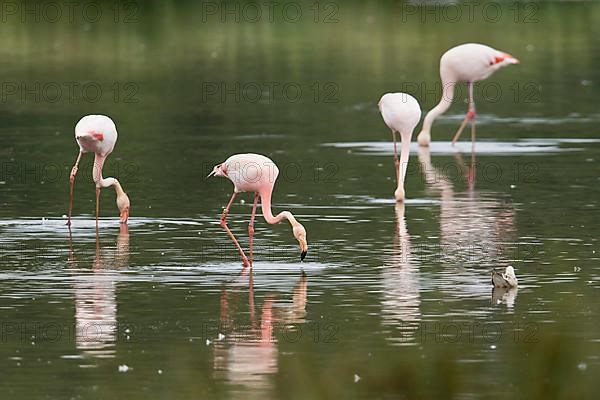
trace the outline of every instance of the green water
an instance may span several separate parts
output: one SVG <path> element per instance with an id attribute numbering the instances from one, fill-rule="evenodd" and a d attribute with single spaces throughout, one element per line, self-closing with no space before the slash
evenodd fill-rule
<path id="1" fill-rule="evenodd" d="M 17 2 L 0 12 L 0 374 L 2 399 L 341 398 L 592 398 L 600 366 L 598 216 L 599 200 L 600 3 L 588 2 L 496 3 L 481 3 L 470 19 L 465 5 L 423 8 L 399 2 L 280 3 L 270 20 L 263 5 L 260 21 L 247 2 L 147 2 L 133 3 L 76 3 L 71 15 L 63 5 L 59 19 L 46 2 L 25 12 Z M 384 92 L 404 90 L 416 96 L 425 111 L 436 105 L 439 93 L 438 58 L 449 47 L 467 41 L 482 42 L 516 55 L 522 64 L 506 68 L 476 86 L 478 118 L 477 156 L 472 159 L 468 137 L 454 150 L 448 142 L 467 109 L 460 100 L 434 125 L 431 150 L 412 151 L 406 181 L 407 205 L 395 206 L 391 137 L 375 105 Z M 203 179 L 213 166 L 237 152 L 259 152 L 272 158 L 282 170 L 273 197 L 275 211 L 290 209 L 308 230 L 309 255 L 302 264 L 288 225 L 271 226 L 257 218 L 253 275 L 243 272 L 236 250 L 217 222 L 233 188 L 226 179 Z M 64 225 L 68 202 L 68 175 L 78 151 L 72 132 L 77 119 L 88 113 L 108 113 L 117 124 L 120 137 L 103 175 L 118 177 L 132 200 L 129 229 L 120 228 L 112 190 L 102 190 L 98 236 L 93 222 L 95 190 L 91 177 L 92 155 L 83 158 L 76 181 L 72 236 Z M 229 222 L 245 248 L 252 197 L 249 193 L 234 204 Z M 513 264 L 520 282 L 519 291 L 492 292 L 489 270 Z M 476 170 L 475 181 L 469 185 L 469 171 Z"/>

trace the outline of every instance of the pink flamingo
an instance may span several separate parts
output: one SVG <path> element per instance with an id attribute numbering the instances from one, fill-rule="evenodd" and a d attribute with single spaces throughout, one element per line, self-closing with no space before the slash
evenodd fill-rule
<path id="1" fill-rule="evenodd" d="M 117 179 L 111 177 L 107 178 L 102 178 L 102 169 L 107 156 L 112 152 L 117 140 L 117 132 L 115 124 L 109 117 L 102 115 L 87 115 L 80 119 L 75 128 L 75 137 L 80 149 L 77 159 L 70 174 L 70 191 L 69 208 L 67 225 L 71 226 L 71 220 L 73 196 L 74 183 L 78 168 L 81 158 L 84 153 L 93 152 L 95 155 L 92 177 L 96 185 L 96 226 L 98 225 L 99 207 L 99 198 L 101 188 L 114 186 L 116 193 L 116 198 L 117 206 L 120 212 L 120 223 L 126 223 L 128 219 L 130 206 L 130 200 Z"/>
<path id="2" fill-rule="evenodd" d="M 394 154 L 397 188 L 394 193 L 397 202 L 402 202 L 405 198 L 405 194 L 404 185 L 410 150 L 410 144 L 414 128 L 419 122 L 421 115 L 421 109 L 417 100 L 409 94 L 403 93 L 387 93 L 382 96 L 378 104 L 381 113 L 385 123 L 391 129 L 394 147 Z M 399 131 L 401 138 L 401 154 L 399 160 L 397 152 L 396 135 Z"/>
<path id="3" fill-rule="evenodd" d="M 271 210 L 271 200 L 273 189 L 279 170 L 273 161 L 263 155 L 247 153 L 249 154 L 235 154 L 222 163 L 215 166 L 213 170 L 207 177 L 213 176 L 220 176 L 228 178 L 234 185 L 234 191 L 229 202 L 222 214 L 220 222 L 237 247 L 243 261 L 244 267 L 252 266 L 254 222 L 258 200 L 260 196 L 263 215 L 268 224 L 277 224 L 286 218 L 292 227 L 294 237 L 299 242 L 301 253 L 301 260 L 305 259 L 308 249 L 305 228 L 295 218 L 291 212 L 285 210 L 274 217 Z M 240 245 L 226 223 L 226 219 L 236 195 L 240 192 L 255 192 L 253 207 L 248 228 L 250 247 L 250 262 Z"/>
<path id="4" fill-rule="evenodd" d="M 518 64 L 519 60 L 511 55 L 482 44 L 468 43 L 451 48 L 443 54 L 440 60 L 440 73 L 443 89 L 442 97 L 439 102 L 425 117 L 422 129 L 417 138 L 419 145 L 428 146 L 431 140 L 430 130 L 434 120 L 448 109 L 453 100 L 456 83 L 463 81 L 468 83 L 469 99 L 468 111 L 463 121 L 452 140 L 453 145 L 457 140 L 468 122 L 471 121 L 472 141 L 475 142 L 475 118 L 476 114 L 473 96 L 473 83 L 485 79 L 497 70 L 511 64 Z"/>

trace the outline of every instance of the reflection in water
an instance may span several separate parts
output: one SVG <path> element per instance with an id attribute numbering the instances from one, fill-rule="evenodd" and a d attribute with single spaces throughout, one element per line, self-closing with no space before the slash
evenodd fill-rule
<path id="1" fill-rule="evenodd" d="M 243 386 L 242 390 L 253 389 L 256 394 L 266 395 L 271 388 L 270 376 L 278 372 L 278 354 L 277 341 L 273 334 L 276 327 L 283 327 L 288 330 L 295 328 L 291 324 L 300 324 L 305 322 L 307 295 L 307 278 L 304 272 L 293 290 L 292 304 L 275 304 L 275 296 L 267 296 L 261 306 L 260 319 L 256 319 L 252 271 L 248 276 L 249 286 L 247 290 L 241 288 L 237 290 L 224 288 L 221 294 L 220 307 L 220 318 L 221 328 L 226 336 L 220 340 L 216 340 L 214 344 L 214 363 L 215 377 L 231 384 Z M 243 313 L 236 308 L 242 304 L 237 299 L 240 295 L 247 296 L 250 321 L 247 325 L 239 320 Z"/>
<path id="2" fill-rule="evenodd" d="M 492 297 L 491 301 L 493 305 L 501 304 L 505 304 L 510 311 L 514 308 L 514 304 L 517 296 L 518 291 L 518 287 L 510 288 L 500 288 L 494 287 L 492 290 Z"/>
<path id="3" fill-rule="evenodd" d="M 508 245 L 515 235 L 514 214 L 512 207 L 499 201 L 497 194 L 475 190 L 476 167 L 475 153 L 471 154 L 470 167 L 465 167 L 461 154 L 456 154 L 456 159 L 465 176 L 468 187 L 466 193 L 456 193 L 453 184 L 445 175 L 444 171 L 438 170 L 432 165 L 429 149 L 420 146 L 418 156 L 427 186 L 440 193 L 440 245 L 439 254 L 441 262 L 451 267 L 451 270 L 445 271 L 446 285 L 465 290 L 472 294 L 489 296 L 489 269 L 493 267 L 503 268 L 509 265 Z M 475 268 L 469 271 L 465 266 Z"/>
<path id="4" fill-rule="evenodd" d="M 420 297 L 419 268 L 411 254 L 410 237 L 406 226 L 405 207 L 404 203 L 396 203 L 395 208 L 397 227 L 394 237 L 393 253 L 388 265 L 385 266 L 382 274 L 383 282 L 383 298 L 382 305 L 383 325 L 394 327 L 400 330 L 400 342 L 411 344 L 414 340 L 414 333 L 418 329 L 421 318 L 420 303 Z M 394 334 L 395 340 L 399 338 Z"/>
<path id="5" fill-rule="evenodd" d="M 116 287 L 113 274 L 108 270 L 127 266 L 129 259 L 129 232 L 126 224 L 121 224 L 116 244 L 116 250 L 113 257 L 102 254 L 98 235 L 96 233 L 96 251 L 93 266 L 93 273 L 83 273 L 76 277 L 74 286 L 75 302 L 75 316 L 76 322 L 75 339 L 77 348 L 87 355 L 102 358 L 115 357 L 115 346 L 117 331 L 117 318 Z M 71 261 L 74 267 L 77 266 L 73 251 L 71 251 Z"/>

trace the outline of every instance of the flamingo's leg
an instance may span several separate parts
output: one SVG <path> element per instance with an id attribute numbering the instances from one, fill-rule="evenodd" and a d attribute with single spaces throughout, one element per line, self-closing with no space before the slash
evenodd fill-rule
<path id="1" fill-rule="evenodd" d="M 456 141 L 457 141 L 466 125 L 468 123 L 469 119 L 468 114 L 464 119 L 454 136 L 452 140 L 452 143 L 453 147 Z"/>
<path id="2" fill-rule="evenodd" d="M 96 228 L 98 228 L 99 210 L 100 191 L 101 190 L 100 187 L 96 187 Z"/>
<path id="3" fill-rule="evenodd" d="M 475 119 L 476 115 L 475 106 L 473 95 L 473 82 L 469 82 L 468 86 L 469 88 L 469 102 L 468 111 L 464 119 L 459 128 L 455 134 L 452 140 L 452 144 L 453 146 L 460 136 L 462 132 L 466 126 L 466 125 L 470 120 L 472 123 L 472 137 L 474 134 Z"/>
<path id="4" fill-rule="evenodd" d="M 71 171 L 69 179 L 70 185 L 69 208 L 68 213 L 68 217 L 67 226 L 69 226 L 70 228 L 71 223 L 72 207 L 73 199 L 74 183 L 76 175 L 78 171 L 78 166 L 82 156 L 83 152 L 80 151 L 77 158 L 75 163 Z"/>
<path id="5" fill-rule="evenodd" d="M 226 219 L 228 215 L 231 206 L 237 194 L 238 193 L 234 191 L 230 200 L 228 204 L 223 212 L 221 217 L 220 224 L 227 232 L 230 238 L 232 239 L 238 250 L 242 259 L 244 267 L 246 267 L 250 265 L 248 260 L 241 247 L 239 243 L 229 228 L 226 223 Z"/>
<path id="6" fill-rule="evenodd" d="M 471 127 L 472 145 L 472 150 L 474 150 L 475 146 L 476 133 L 475 120 L 472 120 L 471 123 Z"/>
<path id="7" fill-rule="evenodd" d="M 471 125 L 472 147 L 472 152 L 474 152 L 475 148 L 475 139 L 476 135 L 475 120 L 475 106 L 473 92 L 473 85 L 474 84 L 470 83 L 469 88 L 469 115 L 470 113 L 472 117 L 471 120 Z"/>
<path id="8" fill-rule="evenodd" d="M 250 247 L 250 266 L 252 266 L 253 262 L 253 244 L 254 228 L 254 224 L 257 206 L 259 196 L 258 191 L 255 195 L 252 212 L 250 222 L 248 228 Z"/>
<path id="9" fill-rule="evenodd" d="M 398 184 L 400 177 L 399 172 L 400 162 L 398 156 L 397 149 L 396 132 L 392 129 L 393 144 L 394 150 L 394 161 L 395 165 L 396 181 Z"/>

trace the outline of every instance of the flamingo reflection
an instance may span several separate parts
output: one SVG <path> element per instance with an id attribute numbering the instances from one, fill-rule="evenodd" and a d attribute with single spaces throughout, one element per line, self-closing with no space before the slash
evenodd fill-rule
<path id="1" fill-rule="evenodd" d="M 395 207 L 396 221 L 396 230 L 394 235 L 393 252 L 389 262 L 385 266 L 382 274 L 383 282 L 383 296 L 382 305 L 383 325 L 393 327 L 399 330 L 393 337 L 402 344 L 410 344 L 414 342 L 414 334 L 418 329 L 421 318 L 420 303 L 420 293 L 419 268 L 411 254 L 411 246 L 410 237 L 406 226 L 405 211 L 405 203 L 397 203 Z"/>
<path id="2" fill-rule="evenodd" d="M 500 201 L 501 194 L 475 190 L 476 176 L 476 166 L 475 153 L 471 153 L 470 166 L 466 166 L 459 152 L 455 156 L 456 162 L 467 183 L 466 191 L 457 193 L 452 182 L 447 177 L 447 172 L 432 166 L 429 148 L 419 147 L 418 158 L 425 181 L 430 190 L 440 193 L 440 243 L 439 256 L 443 263 L 453 269 L 445 274 L 445 286 L 460 288 L 468 295 L 489 297 L 489 270 L 493 267 L 507 267 L 510 262 L 510 243 L 514 241 L 515 232 L 514 211 L 510 204 Z"/>
<path id="3" fill-rule="evenodd" d="M 110 358 L 115 356 L 115 345 L 117 333 L 117 319 L 116 286 L 114 279 L 114 275 L 110 270 L 127 266 L 129 261 L 129 233 L 127 224 L 121 224 L 116 243 L 116 251 L 111 255 L 104 254 L 101 248 L 98 233 L 96 231 L 96 247 L 92 273 L 87 271 L 75 276 L 74 292 L 75 298 L 75 340 L 77 348 L 85 355 L 100 358 Z M 71 246 L 70 260 L 73 267 L 77 269 L 77 261 Z"/>
<path id="4" fill-rule="evenodd" d="M 278 372 L 278 353 L 277 340 L 274 336 L 274 329 L 284 327 L 289 331 L 294 329 L 294 326 L 305 322 L 307 295 L 307 276 L 303 273 L 293 291 L 291 304 L 282 304 L 276 303 L 276 296 L 266 296 L 260 308 L 260 318 L 257 318 L 255 310 L 253 279 L 251 273 L 240 278 L 248 278 L 249 290 L 241 288 L 224 288 L 221 294 L 220 303 L 220 321 L 225 337 L 214 342 L 214 365 L 215 377 L 235 385 L 241 385 L 246 389 L 251 389 L 263 393 L 268 392 L 271 387 L 270 376 Z M 247 305 L 240 303 L 239 298 L 248 294 L 249 324 L 245 324 L 240 320 L 243 313 L 238 307 Z"/>
<path id="5" fill-rule="evenodd" d="M 492 290 L 492 297 L 491 301 L 492 305 L 502 304 L 506 305 L 508 309 L 513 309 L 518 291 L 518 287 L 506 288 L 498 288 L 494 287 Z"/>

